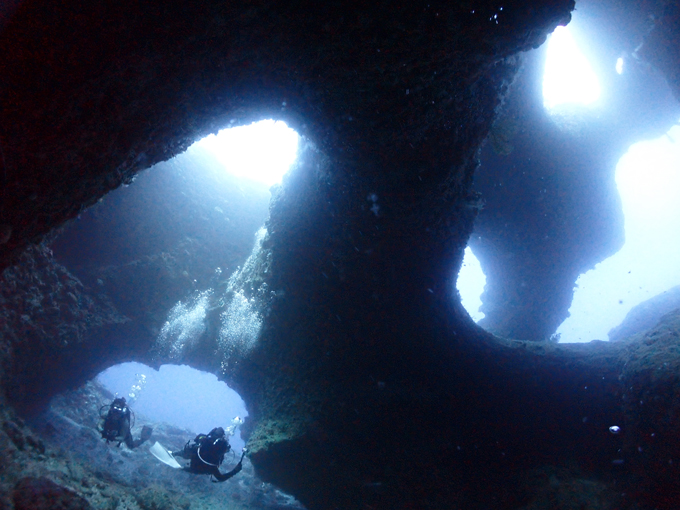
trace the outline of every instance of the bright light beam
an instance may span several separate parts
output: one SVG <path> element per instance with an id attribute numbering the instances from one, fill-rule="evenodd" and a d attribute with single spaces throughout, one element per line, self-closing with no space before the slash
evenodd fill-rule
<path id="1" fill-rule="evenodd" d="M 632 307 L 680 284 L 680 209 L 680 127 L 676 126 L 661 138 L 634 144 L 620 160 L 616 169 L 616 180 L 623 207 L 626 243 L 621 250 L 578 278 L 569 316 L 558 329 L 562 342 L 582 342 L 594 339 L 606 340 L 610 329 L 620 324 Z"/>
<path id="2" fill-rule="evenodd" d="M 479 311 L 481 304 L 481 295 L 484 289 L 486 282 L 486 278 L 482 270 L 480 262 L 474 255 L 469 247 L 466 247 L 462 266 L 459 272 L 456 284 L 463 306 L 474 321 L 477 322 L 483 318 L 485 314 Z"/>
<path id="3" fill-rule="evenodd" d="M 282 178 L 296 159 L 299 135 L 282 121 L 265 120 L 250 125 L 221 130 L 217 135 L 210 135 L 195 144 L 212 152 L 229 173 L 233 175 L 258 181 L 270 186 L 281 182 Z"/>
<path id="4" fill-rule="evenodd" d="M 558 26 L 550 37 L 548 41 L 543 87 L 544 106 L 549 110 L 561 104 L 570 103 L 590 104 L 596 101 L 600 95 L 600 89 L 599 82 L 587 59 L 580 51 L 567 27 Z"/>

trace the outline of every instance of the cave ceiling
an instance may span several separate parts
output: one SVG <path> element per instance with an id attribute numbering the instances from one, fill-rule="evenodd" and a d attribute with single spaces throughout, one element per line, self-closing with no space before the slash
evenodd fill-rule
<path id="1" fill-rule="evenodd" d="M 678 317 L 668 317 L 645 336 L 615 343 L 568 346 L 497 338 L 473 323 L 460 304 L 454 284 L 474 223 L 494 243 L 475 246 L 497 284 L 487 295 L 491 332 L 541 340 L 564 313 L 576 273 L 620 244 L 620 215 L 610 194 L 612 162 L 622 142 L 601 128 L 591 146 L 573 153 L 577 142 L 552 128 L 544 114 L 531 115 L 520 85 L 538 65 L 533 52 L 556 26 L 568 23 L 575 3 L 569 0 L 492 2 L 285 2 L 152 0 L 124 7 L 114 1 L 62 2 L 27 0 L 3 11 L 0 39 L 0 136 L 3 178 L 0 217 L 0 264 L 2 268 L 2 386 L 5 399 L 24 416 L 39 414 L 55 393 L 78 386 L 112 364 L 133 359 L 156 365 L 171 361 L 211 371 L 237 389 L 248 405 L 250 458 L 259 476 L 296 496 L 307 508 L 520 508 L 532 497 L 516 477 L 546 465 L 563 463 L 636 489 L 641 502 L 664 509 L 665 494 L 680 494 L 677 473 L 664 459 L 678 455 L 676 408 L 654 389 L 675 390 L 674 366 L 651 377 L 649 371 L 661 352 L 673 359 Z M 89 224 L 96 235 L 111 220 L 105 195 L 121 186 L 159 188 L 162 173 L 136 175 L 185 151 L 194 141 L 230 125 L 242 125 L 265 118 L 283 120 L 304 137 L 294 169 L 272 195 L 264 238 L 221 295 L 211 294 L 203 328 L 193 341 L 167 351 L 156 337 L 172 303 L 196 291 L 183 273 L 196 270 L 195 282 L 209 284 L 215 264 L 234 267 L 253 243 L 212 224 L 190 234 L 191 214 L 209 216 L 210 199 L 197 197 L 178 179 L 163 216 L 165 239 L 145 238 L 143 254 L 125 252 L 125 236 L 108 238 L 119 257 L 100 252 L 97 264 L 71 243 L 73 265 L 62 267 L 49 246 L 66 257 L 54 230 L 80 216 L 101 214 Z M 520 188 L 526 182 L 506 170 L 507 159 L 489 155 L 476 178 L 479 150 L 500 113 L 524 116 L 525 131 L 508 158 L 525 158 L 541 139 L 546 162 L 557 143 L 580 165 L 594 165 L 594 181 L 567 181 L 571 198 L 587 211 L 602 206 L 606 213 L 572 224 L 554 244 L 505 236 L 498 226 L 509 214 L 488 189 L 488 212 L 479 213 L 479 190 L 501 178 Z M 260 319 L 257 342 L 224 345 L 222 313 L 239 296 L 246 296 Z M 656 48 L 677 35 L 671 6 L 657 13 L 669 22 L 653 24 L 648 51 L 660 59 L 671 88 L 677 89 L 677 69 Z M 149 214 L 143 198 L 111 198 L 126 205 L 127 236 Z M 516 234 L 554 229 L 554 214 L 535 228 L 535 210 L 517 211 Z M 507 298 L 503 277 L 513 286 L 529 273 L 536 291 Z M 630 2 L 634 28 L 653 6 Z M 260 190 L 247 190 L 238 211 L 264 199 Z M 606 3 L 598 10 L 624 21 L 626 8 Z M 630 425 L 626 433 L 612 441 L 608 431 L 613 422 Z M 532 249 L 562 264 L 536 266 Z M 629 458 L 630 471 L 611 473 L 621 456 Z M 662 419 L 651 441 L 649 422 L 660 415 Z M 518 263 L 504 266 L 503 253 L 513 252 Z M 564 167 L 532 169 L 560 176 Z M 635 107 L 627 122 L 636 124 Z M 607 148 L 595 155 L 595 143 Z"/>

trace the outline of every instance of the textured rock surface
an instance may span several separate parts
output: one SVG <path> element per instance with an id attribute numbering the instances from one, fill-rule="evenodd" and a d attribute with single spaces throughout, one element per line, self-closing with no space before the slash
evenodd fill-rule
<path id="1" fill-rule="evenodd" d="M 488 129 L 504 81 L 514 66 L 502 59 L 540 44 L 557 23 L 567 23 L 572 2 L 564 0 L 540 4 L 521 0 L 506 5 L 500 25 L 491 20 L 498 9 L 492 1 L 473 6 L 463 4 L 394 2 L 355 9 L 352 3 L 301 2 L 292 7 L 268 2 L 148 2 L 124 11 L 113 1 L 61 3 L 57 7 L 41 0 L 24 1 L 0 38 L 0 70 L 3 74 L 1 139 L 4 155 L 3 222 L 12 233 L 1 247 L 3 266 L 24 247 L 122 183 L 131 181 L 134 173 L 184 150 L 191 142 L 222 127 L 268 117 L 281 118 L 345 166 L 361 162 L 362 175 L 388 178 L 394 186 L 419 179 L 425 187 L 437 187 L 453 166 L 460 168 Z M 464 182 L 463 173 L 452 179 Z"/>
<path id="2" fill-rule="evenodd" d="M 63 267 L 55 262 L 51 250 L 42 245 L 28 249 L 19 259 L 18 264 L 4 271 L 0 280 L 1 337 L 3 362 L 2 385 L 6 396 L 23 414 L 38 411 L 48 403 L 51 396 L 72 386 L 79 380 L 90 378 L 109 365 L 112 359 L 143 354 L 149 347 L 135 333 L 135 325 L 117 311 L 106 296 L 90 294 L 83 284 Z"/>
<path id="3" fill-rule="evenodd" d="M 677 466 L 680 450 L 677 440 L 680 406 L 677 397 L 680 391 L 680 309 L 664 316 L 654 328 L 625 341 L 615 342 L 625 346 L 622 358 L 624 362 L 620 378 L 626 390 L 622 397 L 625 419 L 623 427 L 626 433 L 622 438 L 622 453 L 628 465 L 626 471 L 637 479 L 635 490 L 636 494 L 644 494 L 652 506 L 660 508 L 672 508 L 680 497 L 680 487 L 677 483 Z"/>
<path id="4" fill-rule="evenodd" d="M 266 117 L 282 119 L 309 139 L 294 170 L 275 194 L 263 244 L 226 293 L 210 301 L 204 325 L 174 360 L 213 370 L 240 392 L 249 407 L 252 462 L 260 477 L 297 496 L 308 508 L 518 508 L 535 498 L 513 475 L 556 463 L 572 463 L 585 473 L 581 479 L 612 483 L 612 460 L 619 460 L 621 443 L 608 432 L 610 424 L 631 421 L 623 440 L 633 446 L 645 422 L 636 422 L 635 409 L 621 405 L 626 384 L 620 379 L 628 343 L 563 347 L 541 342 L 513 342 L 492 337 L 473 324 L 460 305 L 453 284 L 480 202 L 471 187 L 477 152 L 521 63 L 517 53 L 539 46 L 556 24 L 568 22 L 572 2 L 515 0 L 501 7 L 491 2 L 391 2 L 357 6 L 351 2 L 227 2 L 149 1 L 124 9 L 114 1 L 54 3 L 25 0 L 0 36 L 0 142 L 3 152 L 0 261 L 19 262 L 24 248 L 142 170 L 175 154 L 208 132 Z M 22 341 L 20 326 L 8 322 L 9 344 L 25 347 L 25 358 L 43 368 L 39 375 L 11 370 L 18 365 L 12 350 L 4 357 L 3 389 L 16 407 L 38 408 L 56 391 L 79 384 L 105 366 L 127 359 L 147 360 L 155 349 L 157 363 L 170 359 L 150 334 L 154 295 L 108 291 L 101 296 L 99 316 L 109 320 L 74 348 L 57 333 Z M 258 340 L 236 349 L 220 335 L 223 314 L 238 297 L 248 301 L 263 322 Z M 672 508 L 654 496 L 678 490 L 676 468 L 648 457 L 633 474 L 647 478 L 636 498 L 661 508 Z M 39 250 L 26 254 L 26 283 L 45 273 L 76 281 Z M 151 505 L 165 500 L 143 484 L 148 474 L 141 473 L 134 494 Z M 35 294 L 29 286 L 2 310 L 7 318 Z M 140 506 L 129 492 L 119 492 L 114 479 L 103 486 L 128 507 Z M 58 307 L 72 299 L 57 280 L 48 279 Z M 654 392 L 655 379 L 638 378 L 633 370 L 627 380 L 640 380 L 635 391 Z M 108 333 L 128 323 L 127 343 L 114 342 Z M 148 253 L 145 277 L 155 268 L 174 268 Z M 50 326 L 74 326 L 80 319 L 56 317 Z M 116 272 L 114 280 L 131 282 L 136 272 Z M 189 259 L 202 248 L 179 243 Z M 673 414 L 670 401 L 661 400 L 656 411 Z M 619 484 L 633 488 L 636 481 L 623 472 Z M 664 428 L 672 438 L 674 422 Z"/>
<path id="5" fill-rule="evenodd" d="M 92 508 L 89 503 L 77 494 L 70 490 L 57 484 L 46 478 L 39 478 L 25 477 L 20 480 L 14 488 L 13 493 L 14 510 L 88 510 Z"/>
<path id="6" fill-rule="evenodd" d="M 680 286 L 676 286 L 663 293 L 656 296 L 636 306 L 628 312 L 623 322 L 618 326 L 609 331 L 608 336 L 610 341 L 616 341 L 628 338 L 634 335 L 645 332 L 655 326 L 663 316 L 675 310 L 680 309 Z"/>
<path id="7" fill-rule="evenodd" d="M 101 405 L 109 404 L 114 397 L 94 381 L 78 389 L 66 391 L 56 397 L 40 416 L 26 423 L 4 408 L 0 412 L 0 450 L 3 460 L 0 470 L 0 507 L 10 509 L 51 509 L 170 510 L 302 510 L 302 506 L 295 499 L 257 478 L 250 462 L 245 458 L 243 471 L 223 484 L 212 484 L 207 476 L 194 475 L 165 466 L 149 453 L 147 443 L 133 450 L 104 441 L 96 429 Z M 154 423 L 135 413 L 132 431 L 134 437 L 138 437 L 142 426 L 147 425 L 154 429 L 152 440 L 174 449 L 179 449 L 196 433 L 161 423 Z M 235 465 L 235 454 L 228 454 L 222 469 Z"/>

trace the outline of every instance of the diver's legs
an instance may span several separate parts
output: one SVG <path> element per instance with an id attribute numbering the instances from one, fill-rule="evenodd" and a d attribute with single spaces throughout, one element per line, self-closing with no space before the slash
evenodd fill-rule
<path id="1" fill-rule="evenodd" d="M 133 440 L 131 433 L 128 428 L 128 432 L 124 440 L 129 449 L 133 449 L 139 446 L 149 439 L 151 436 L 153 429 L 147 426 L 143 426 L 141 433 L 141 437 L 139 439 Z"/>

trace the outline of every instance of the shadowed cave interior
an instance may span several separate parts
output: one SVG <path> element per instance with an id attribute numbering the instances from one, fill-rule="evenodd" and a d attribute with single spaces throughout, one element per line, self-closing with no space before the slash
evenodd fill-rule
<path id="1" fill-rule="evenodd" d="M 122 8 L 110 1 L 53 3 L 25 0 L 0 9 L 0 138 L 3 178 L 0 215 L 2 407 L 0 505 L 10 509 L 47 508 L 213 508 L 404 509 L 673 508 L 680 497 L 677 405 L 680 309 L 671 306 L 661 318 L 612 342 L 560 345 L 548 340 L 568 313 L 577 276 L 621 248 L 623 220 L 613 178 L 616 162 L 633 142 L 662 135 L 680 118 L 678 68 L 680 9 L 672 2 L 577 2 L 574 23 L 586 38 L 590 62 L 601 60 L 603 103 L 597 114 L 582 109 L 556 120 L 544 109 L 540 92 L 546 36 L 571 19 L 574 2 L 386 2 L 381 4 L 151 1 Z M 97 409 L 114 396 L 93 379 L 103 370 L 130 360 L 149 365 L 184 364 L 216 375 L 242 396 L 249 413 L 241 432 L 249 450 L 243 472 L 224 484 L 164 468 L 142 447 L 132 451 L 105 444 L 96 433 Z M 280 185 L 273 188 L 225 175 L 211 154 L 188 146 L 211 133 L 264 119 L 282 120 L 301 136 L 297 159 Z M 454 285 L 468 241 L 487 274 L 482 321 L 477 326 L 462 307 Z M 155 440 L 180 447 L 188 431 L 154 422 Z M 622 56 L 631 65 L 619 77 L 613 64 Z M 133 433 L 149 422 L 140 414 Z"/>

